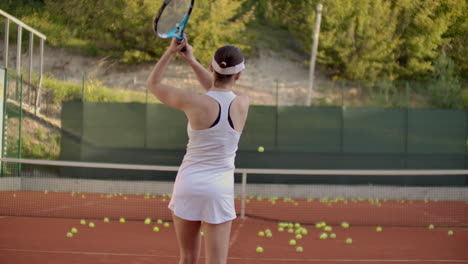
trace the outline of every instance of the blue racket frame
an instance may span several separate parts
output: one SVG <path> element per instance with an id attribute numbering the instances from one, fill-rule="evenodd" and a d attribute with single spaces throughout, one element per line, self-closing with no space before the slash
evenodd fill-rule
<path id="1" fill-rule="evenodd" d="M 155 34 L 161 38 L 176 38 L 180 41 L 183 41 L 183 34 L 186 26 L 190 17 L 194 4 L 194 0 L 192 0 L 186 15 L 184 17 L 178 25 L 178 26 L 174 28 L 174 29 L 167 33 L 162 34 L 158 33 L 157 28 L 159 19 L 165 8 L 172 0 L 165 0 L 162 6 L 159 10 L 158 14 L 155 19 L 153 27 Z"/>

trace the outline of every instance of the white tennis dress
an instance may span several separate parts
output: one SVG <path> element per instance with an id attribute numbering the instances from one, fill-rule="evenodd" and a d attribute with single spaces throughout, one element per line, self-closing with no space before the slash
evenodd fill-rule
<path id="1" fill-rule="evenodd" d="M 186 154 L 180 167 L 175 181 L 172 198 L 168 206 L 176 216 L 186 220 L 195 221 L 202 221 L 213 224 L 219 224 L 236 218 L 234 202 L 234 161 L 241 133 L 231 127 L 228 120 L 230 106 L 236 95 L 232 92 L 224 92 L 210 91 L 206 94 L 218 102 L 221 110 L 218 123 L 208 129 L 198 130 L 192 129 L 189 123 L 187 128 L 189 140 Z"/>

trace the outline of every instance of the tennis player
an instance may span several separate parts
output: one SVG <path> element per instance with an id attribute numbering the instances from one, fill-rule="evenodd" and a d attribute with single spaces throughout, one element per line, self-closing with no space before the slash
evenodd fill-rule
<path id="1" fill-rule="evenodd" d="M 210 67 L 210 72 L 206 69 L 194 58 L 192 46 L 186 40 L 180 45 L 174 39 L 170 46 L 157 63 L 149 76 L 148 83 L 149 88 L 160 101 L 169 106 L 183 111 L 188 119 L 188 132 L 189 140 L 186 152 L 175 181 L 173 193 L 169 206 L 173 214 L 173 218 L 180 251 L 180 264 L 190 264 L 197 263 L 200 254 L 201 240 L 200 233 L 203 222 L 204 230 L 206 264 L 220 264 L 227 263 L 231 225 L 236 216 L 234 201 L 234 162 L 239 140 L 247 118 L 249 105 L 248 96 L 232 90 L 245 67 L 243 54 L 237 47 L 229 45 L 221 47 L 216 51 Z M 174 87 L 163 83 L 164 73 L 170 61 L 178 53 L 183 60 L 190 65 L 206 93 L 200 94 Z"/>

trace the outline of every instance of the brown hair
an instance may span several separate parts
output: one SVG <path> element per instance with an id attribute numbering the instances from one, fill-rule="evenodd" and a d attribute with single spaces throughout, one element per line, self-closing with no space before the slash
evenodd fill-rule
<path id="1" fill-rule="evenodd" d="M 238 65 L 244 61 L 244 57 L 240 49 L 232 45 L 227 45 L 218 49 L 214 55 L 214 59 L 221 68 L 226 68 Z M 234 75 L 224 75 L 219 73 L 215 71 L 215 77 L 214 79 L 216 87 L 219 84 L 224 84 L 230 81 Z"/>

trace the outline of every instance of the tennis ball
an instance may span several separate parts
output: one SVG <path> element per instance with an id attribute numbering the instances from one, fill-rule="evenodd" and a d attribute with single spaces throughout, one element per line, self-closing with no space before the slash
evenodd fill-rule
<path id="1" fill-rule="evenodd" d="M 296 252 L 301 253 L 303 252 L 303 247 L 299 246 L 296 248 Z"/>
<path id="2" fill-rule="evenodd" d="M 333 231 L 332 230 L 332 227 L 330 226 L 325 226 L 324 229 L 324 231 L 329 232 Z"/>
<path id="3" fill-rule="evenodd" d="M 351 238 L 347 238 L 345 242 L 347 243 L 345 244 L 352 244 L 353 242 Z"/>
<path id="4" fill-rule="evenodd" d="M 295 226 L 291 223 L 288 223 L 288 228 L 293 228 Z"/>
<path id="5" fill-rule="evenodd" d="M 256 252 L 259 253 L 263 253 L 263 248 L 260 246 L 259 245 L 256 249 Z"/>
<path id="6" fill-rule="evenodd" d="M 154 228 L 153 226 L 153 231 L 155 232 L 159 232 L 160 228 L 159 230 L 159 227 L 155 226 Z"/>
<path id="7" fill-rule="evenodd" d="M 109 221 L 109 218 L 105 217 L 103 221 L 106 223 L 109 223 L 110 219 Z"/>
<path id="8" fill-rule="evenodd" d="M 324 240 L 328 238 L 328 234 L 326 233 L 321 233 L 319 238 L 322 240 Z"/>
<path id="9" fill-rule="evenodd" d="M 294 237 L 299 240 L 300 239 L 302 239 L 302 235 L 300 234 L 298 234 Z"/>
<path id="10" fill-rule="evenodd" d="M 200 235 L 203 237 L 204 236 L 204 232 L 202 231 L 200 231 Z"/>
<path id="11" fill-rule="evenodd" d="M 315 224 L 316 229 L 317 228 L 321 228 L 321 222 L 319 222 Z"/>
<path id="12" fill-rule="evenodd" d="M 329 236 L 330 238 L 335 239 L 336 238 L 336 234 L 335 233 L 331 233 Z"/>
<path id="13" fill-rule="evenodd" d="M 166 222 L 162 225 L 167 228 L 170 226 L 170 223 Z"/>
<path id="14" fill-rule="evenodd" d="M 72 233 L 76 234 L 78 232 L 77 228 L 73 227 L 71 230 L 71 234 Z"/>
<path id="15" fill-rule="evenodd" d="M 159 219 L 157 220 L 157 224 L 163 224 L 163 220 Z"/>
<path id="16" fill-rule="evenodd" d="M 266 233 L 266 237 L 268 238 L 272 238 L 272 233 L 270 232 L 271 233 Z"/>
<path id="17" fill-rule="evenodd" d="M 345 222 L 342 222 L 341 225 L 341 227 L 347 229 L 345 228 L 349 228 L 349 223 Z"/>
<path id="18" fill-rule="evenodd" d="M 149 224 L 151 224 L 151 219 L 150 218 L 146 218 L 144 222 L 144 223 L 148 225 Z"/>
<path id="19" fill-rule="evenodd" d="M 284 232 L 284 228 L 283 227 L 279 227 L 278 230 L 280 232 Z"/>
<path id="20" fill-rule="evenodd" d="M 81 219 L 80 222 L 81 225 L 86 225 L 86 221 L 83 219 Z"/>
<path id="21" fill-rule="evenodd" d="M 69 232 L 66 234 L 67 239 L 68 238 L 72 238 L 73 237 L 73 233 Z"/>
<path id="22" fill-rule="evenodd" d="M 13 194 L 13 198 L 16 198 L 16 194 Z"/>
<path id="23" fill-rule="evenodd" d="M 295 246 L 296 244 L 296 240 L 292 239 L 289 241 L 289 245 L 291 246 Z"/>
<path id="24" fill-rule="evenodd" d="M 265 236 L 265 233 L 263 231 L 259 231 L 261 232 L 258 232 L 258 236 L 263 237 Z"/>
<path id="25" fill-rule="evenodd" d="M 90 228 L 94 228 L 95 226 L 96 225 L 92 222 L 90 222 L 89 225 Z"/>
<path id="26" fill-rule="evenodd" d="M 48 194 L 48 190 L 46 190 L 45 189 L 44 194 Z"/>
<path id="27" fill-rule="evenodd" d="M 308 230 L 304 228 L 302 229 L 301 230 L 301 234 L 303 235 L 307 235 L 308 234 Z"/>
<path id="28" fill-rule="evenodd" d="M 432 224 L 430 224 L 428 227 L 428 229 L 432 230 L 436 227 Z"/>
<path id="29" fill-rule="evenodd" d="M 381 232 L 382 231 L 382 227 L 378 226 L 376 229 L 376 232 Z"/>
<path id="30" fill-rule="evenodd" d="M 266 233 L 271 233 L 271 230 L 270 229 L 266 229 L 265 232 Z"/>
<path id="31" fill-rule="evenodd" d="M 119 221 L 121 223 L 125 223 L 126 222 L 125 218 L 120 218 Z"/>
<path id="32" fill-rule="evenodd" d="M 263 146 L 259 146 L 258 148 L 258 152 L 264 152 L 264 147 Z"/>
<path id="33" fill-rule="evenodd" d="M 296 228 L 300 228 L 301 226 L 301 224 L 299 223 L 295 223 L 294 226 Z"/>
<path id="34" fill-rule="evenodd" d="M 449 230 L 448 233 L 449 236 L 451 236 L 455 233 L 451 230 Z"/>

